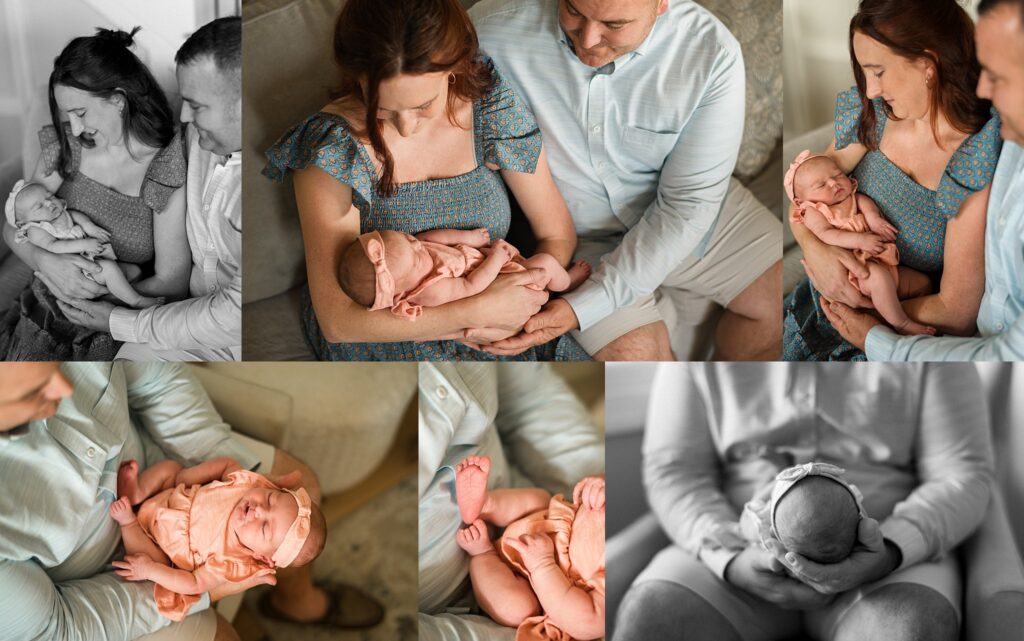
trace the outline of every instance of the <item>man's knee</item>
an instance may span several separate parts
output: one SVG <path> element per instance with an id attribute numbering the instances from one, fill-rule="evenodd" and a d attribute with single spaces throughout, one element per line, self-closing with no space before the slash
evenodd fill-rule
<path id="1" fill-rule="evenodd" d="M 217 616 L 217 626 L 214 641 L 240 641 L 240 638 L 237 632 L 227 620 L 218 613 Z"/>
<path id="2" fill-rule="evenodd" d="M 294 470 L 300 471 L 302 478 L 301 483 L 314 503 L 320 504 L 322 497 L 321 489 L 318 477 L 312 469 L 299 459 L 279 448 L 275 448 L 274 459 L 272 467 L 272 474 L 278 476 L 285 474 Z"/>
<path id="3" fill-rule="evenodd" d="M 956 611 L 946 598 L 938 592 L 923 585 L 911 583 L 893 583 L 882 587 L 862 598 L 840 620 L 834 637 L 835 641 L 857 640 L 870 641 L 955 641 L 960 638 Z"/>
<path id="4" fill-rule="evenodd" d="M 739 641 L 739 637 L 722 615 L 704 599 L 688 588 L 667 581 L 653 580 L 633 585 L 626 594 L 619 609 L 613 641 L 625 641 L 655 639 L 683 639 L 690 641 L 714 640 L 719 641 Z"/>
<path id="5" fill-rule="evenodd" d="M 595 361 L 669 361 L 674 360 L 671 349 L 669 336 L 665 322 L 657 321 L 632 330 L 617 338 L 594 354 Z"/>
<path id="6" fill-rule="evenodd" d="M 781 328 L 783 296 L 782 290 L 783 278 L 783 262 L 779 260 L 761 274 L 727 305 L 727 310 L 751 319 L 778 322 Z"/>

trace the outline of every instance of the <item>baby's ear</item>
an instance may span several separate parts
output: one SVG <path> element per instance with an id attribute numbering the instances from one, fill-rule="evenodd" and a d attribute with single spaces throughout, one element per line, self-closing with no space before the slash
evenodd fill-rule
<path id="1" fill-rule="evenodd" d="M 365 251 L 368 257 L 373 261 L 380 260 L 384 255 L 384 246 L 377 238 L 370 238 L 365 244 Z"/>

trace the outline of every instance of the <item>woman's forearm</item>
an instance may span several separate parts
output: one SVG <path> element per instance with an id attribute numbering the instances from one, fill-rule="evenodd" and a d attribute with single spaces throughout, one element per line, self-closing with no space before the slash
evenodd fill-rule
<path id="1" fill-rule="evenodd" d="M 933 326 L 942 334 L 957 336 L 972 336 L 977 332 L 976 321 L 980 306 L 981 294 L 973 296 L 966 294 L 945 292 L 940 290 L 938 293 L 902 301 L 902 305 L 908 316 L 920 323 Z"/>
<path id="2" fill-rule="evenodd" d="M 576 246 L 576 237 L 571 238 L 555 238 L 539 239 L 536 248 L 535 253 L 546 253 L 554 257 L 561 265 L 566 266 L 571 262 Z"/>
<path id="3" fill-rule="evenodd" d="M 602 637 L 604 630 L 604 613 L 603 602 L 600 606 L 596 600 L 602 598 L 595 592 L 588 592 L 573 585 L 552 559 L 543 565 L 531 571 L 530 576 L 533 588 L 544 611 L 555 625 L 574 639 L 592 639 Z"/>
<path id="4" fill-rule="evenodd" d="M 160 274 L 156 274 L 133 284 L 134 289 L 141 295 L 153 297 L 165 297 L 168 302 L 183 299 L 188 296 L 188 279 L 186 274 L 184 278 L 179 274 L 164 275 Z"/>

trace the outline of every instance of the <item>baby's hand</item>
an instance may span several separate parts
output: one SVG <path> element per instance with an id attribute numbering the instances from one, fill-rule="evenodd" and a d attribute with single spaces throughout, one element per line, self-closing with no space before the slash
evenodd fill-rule
<path id="1" fill-rule="evenodd" d="M 89 235 L 105 243 L 109 243 L 111 239 L 111 234 L 106 230 L 93 224 L 93 229 L 89 230 Z"/>
<path id="2" fill-rule="evenodd" d="M 131 581 L 140 581 L 149 580 L 150 576 L 149 571 L 156 562 L 152 560 L 149 556 L 143 553 L 139 553 L 126 556 L 123 561 L 115 561 L 112 563 L 117 569 L 115 573 L 125 579 Z"/>
<path id="3" fill-rule="evenodd" d="M 577 483 L 573 491 L 573 502 L 578 505 L 594 511 L 604 511 L 605 507 L 605 478 L 595 476 L 593 477 L 586 477 Z"/>
<path id="4" fill-rule="evenodd" d="M 480 236 L 481 240 L 480 244 L 481 246 L 490 243 L 490 236 L 489 231 L 485 228 L 478 228 L 471 231 L 477 234 Z"/>
<path id="5" fill-rule="evenodd" d="M 82 240 L 84 250 L 83 253 L 95 255 L 102 253 L 107 246 L 106 243 L 96 238 L 87 238 Z"/>
<path id="6" fill-rule="evenodd" d="M 886 221 L 880 219 L 875 225 L 871 227 L 872 231 L 879 235 L 884 240 L 890 242 L 895 242 L 898 231 L 893 225 Z"/>
<path id="7" fill-rule="evenodd" d="M 520 555 L 527 570 L 531 572 L 548 562 L 554 563 L 554 544 L 547 535 L 539 534 L 525 534 L 516 539 L 508 539 L 504 542 L 517 551 Z"/>
<path id="8" fill-rule="evenodd" d="M 859 248 L 872 254 L 877 254 L 882 252 L 884 243 L 881 237 L 873 233 L 866 233 L 861 235 L 858 244 Z"/>
<path id="9" fill-rule="evenodd" d="M 507 242 L 501 239 L 491 242 L 491 251 L 504 253 L 509 260 L 517 254 L 517 250 Z"/>

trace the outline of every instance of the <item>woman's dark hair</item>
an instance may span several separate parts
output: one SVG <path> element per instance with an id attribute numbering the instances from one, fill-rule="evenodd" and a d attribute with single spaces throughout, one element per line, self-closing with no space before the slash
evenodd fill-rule
<path id="1" fill-rule="evenodd" d="M 488 67 L 477 60 L 478 43 L 475 30 L 466 12 L 457 0 L 413 0 L 383 2 L 379 0 L 348 0 L 337 19 L 334 37 L 335 58 L 341 69 L 341 82 L 336 97 L 350 99 L 365 109 L 365 130 L 353 133 L 368 138 L 382 166 L 382 174 L 378 183 L 378 193 L 385 195 L 393 192 L 394 161 L 383 140 L 377 117 L 379 84 L 384 80 L 403 74 L 451 72 L 455 79 L 449 90 L 446 108 L 449 120 L 456 126 L 454 107 L 456 99 L 473 100 L 483 97 L 493 82 Z"/>
<path id="2" fill-rule="evenodd" d="M 118 30 L 97 29 L 97 35 L 74 38 L 55 59 L 48 86 L 51 119 L 60 145 L 58 169 L 63 178 L 68 178 L 71 158 L 70 148 L 54 93 L 55 85 L 61 85 L 77 89 L 103 99 L 119 94 L 123 97 L 125 107 L 120 115 L 127 149 L 131 153 L 130 141 L 137 141 L 150 147 L 161 148 L 170 143 L 175 133 L 174 118 L 166 96 L 145 65 L 129 49 L 139 28 L 135 27 L 130 33 Z M 81 138 L 82 146 L 93 147 L 95 141 Z"/>
<path id="3" fill-rule="evenodd" d="M 933 135 L 939 144 L 937 126 L 939 113 L 944 114 L 954 128 L 964 133 L 973 134 L 979 131 L 989 119 L 990 103 L 977 97 L 975 90 L 981 70 L 975 56 L 974 26 L 970 16 L 953 0 L 861 0 L 857 14 L 851 20 L 849 32 L 849 48 L 853 70 L 862 104 L 862 113 L 858 133 L 859 141 L 873 151 L 877 149 L 876 116 L 870 100 L 866 96 L 866 82 L 864 73 L 856 59 L 853 44 L 854 33 L 860 32 L 892 50 L 895 54 L 912 61 L 926 58 L 934 64 L 935 74 L 930 90 L 930 118 Z M 890 107 L 885 104 L 886 115 L 891 119 L 896 119 Z"/>

